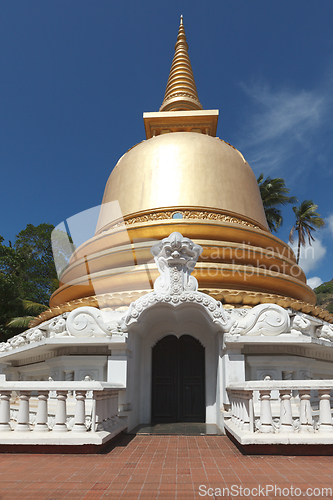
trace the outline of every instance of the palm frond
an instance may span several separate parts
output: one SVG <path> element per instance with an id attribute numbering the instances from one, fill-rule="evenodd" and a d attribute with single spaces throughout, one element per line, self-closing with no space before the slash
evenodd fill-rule
<path id="1" fill-rule="evenodd" d="M 26 328 L 26 330 L 29 326 L 30 321 L 31 321 L 36 317 L 32 316 L 26 316 L 22 317 L 19 317 L 13 318 L 7 322 L 6 326 L 10 327 L 11 328 Z"/>
<path id="2" fill-rule="evenodd" d="M 43 304 L 40 304 L 29 300 L 23 299 L 22 300 L 22 304 L 25 310 L 30 313 L 36 315 L 40 314 L 43 311 L 47 310 L 49 307 Z"/>

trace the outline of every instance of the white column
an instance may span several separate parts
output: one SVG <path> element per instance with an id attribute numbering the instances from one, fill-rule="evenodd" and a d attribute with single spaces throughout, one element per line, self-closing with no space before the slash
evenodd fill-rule
<path id="1" fill-rule="evenodd" d="M 48 419 L 47 403 L 48 399 L 48 391 L 38 391 L 38 405 L 36 417 L 36 424 L 34 428 L 34 431 L 44 432 L 48 432 L 50 430 L 47 423 Z"/>
<path id="2" fill-rule="evenodd" d="M 293 424 L 291 404 L 291 391 L 287 389 L 280 389 L 280 432 L 293 432 Z"/>
<path id="3" fill-rule="evenodd" d="M 75 393 L 76 398 L 75 417 L 75 423 L 72 432 L 86 432 L 87 430 L 86 426 L 85 425 L 85 405 L 86 391 L 79 390 L 81 391 L 76 390 Z"/>
<path id="4" fill-rule="evenodd" d="M 272 417 L 270 400 L 271 398 L 271 392 L 270 388 L 265 390 L 259 390 L 261 402 L 260 415 L 260 432 L 266 433 L 270 433 L 274 431 Z"/>
<path id="5" fill-rule="evenodd" d="M 0 402 L 0 431 L 7 431 L 11 430 L 10 421 L 10 403 L 11 391 L 3 391 L 2 393 L 1 391 Z"/>
<path id="6" fill-rule="evenodd" d="M 306 389 L 304 390 L 299 390 L 299 394 L 301 402 L 300 403 L 300 431 L 305 432 L 303 431 L 308 431 L 313 432 L 313 426 L 312 411 L 310 403 L 310 389 Z"/>
<path id="7" fill-rule="evenodd" d="M 19 395 L 20 403 L 17 419 L 17 424 L 15 428 L 15 431 L 30 431 L 29 420 L 29 407 L 30 391 L 20 391 L 20 397 Z"/>
<path id="8" fill-rule="evenodd" d="M 53 431 L 60 432 L 67 432 L 68 430 L 66 423 L 66 407 L 67 391 L 57 391 L 57 402 L 55 420 L 55 424 L 53 428 Z"/>
<path id="9" fill-rule="evenodd" d="M 330 402 L 330 389 L 319 389 L 318 392 L 320 398 L 319 409 L 319 432 L 333 432 L 332 421 L 331 409 Z"/>

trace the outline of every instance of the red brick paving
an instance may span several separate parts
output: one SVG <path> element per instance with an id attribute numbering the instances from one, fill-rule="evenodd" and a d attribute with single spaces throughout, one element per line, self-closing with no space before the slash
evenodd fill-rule
<path id="1" fill-rule="evenodd" d="M 301 491 L 302 498 L 311 498 L 306 492 L 307 488 L 318 488 L 312 498 L 333 498 L 333 457 L 243 456 L 226 436 L 138 436 L 121 436 L 108 453 L 97 455 L 56 455 L 0 454 L 0 500 L 77 500 L 119 500 L 150 500 L 181 500 L 207 498 L 246 498 L 295 499 Z M 259 486 L 276 485 L 277 489 L 276 494 L 256 490 L 250 491 Z M 237 496 L 228 496 L 222 489 L 231 487 L 235 484 Z M 332 497 L 320 492 L 323 487 L 332 488 Z M 240 486 L 250 489 L 240 495 Z M 199 485 L 203 485 L 201 491 L 203 495 L 199 495 Z"/>

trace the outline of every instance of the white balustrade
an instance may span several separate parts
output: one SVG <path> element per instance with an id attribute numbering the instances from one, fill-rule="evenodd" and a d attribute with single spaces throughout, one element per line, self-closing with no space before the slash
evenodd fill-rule
<path id="1" fill-rule="evenodd" d="M 231 391 L 232 422 L 238 427 L 244 430 L 248 431 L 253 430 L 254 421 L 253 416 L 253 404 L 252 391 Z"/>
<path id="2" fill-rule="evenodd" d="M 281 435 L 302 435 L 304 440 L 307 433 L 317 434 L 333 433 L 331 399 L 331 391 L 333 387 L 333 380 L 278 380 L 266 380 L 262 381 L 250 381 L 231 385 L 227 388 L 231 405 L 230 420 L 226 420 L 226 428 L 228 429 L 228 421 L 234 429 L 240 429 L 236 433 L 242 431 L 253 433 Z M 256 416 L 254 410 L 254 391 L 259 391 L 260 398 L 259 406 L 256 410 Z M 315 406 L 311 407 L 311 402 L 315 403 L 314 393 L 316 390 L 319 395 L 319 412 Z M 272 391 L 279 391 L 279 402 L 271 401 Z M 254 424 L 257 419 L 256 430 Z"/>
<path id="3" fill-rule="evenodd" d="M 34 381 L 30 382 L 22 381 L 0 381 L 0 440 L 8 433 L 13 436 L 18 432 L 22 432 L 22 438 L 24 443 L 23 433 L 38 436 L 38 432 L 45 432 L 45 445 L 47 440 L 57 433 L 74 434 L 79 437 L 80 433 L 86 433 L 90 430 L 94 433 L 110 429 L 114 432 L 111 428 L 118 414 L 118 394 L 120 388 L 111 383 L 88 381 L 76 382 Z M 13 417 L 12 421 L 10 415 L 12 394 L 19 393 L 19 397 L 12 400 Z M 117 424 L 120 429 L 126 428 L 125 422 L 118 419 Z M 36 411 L 34 423 L 30 422 L 31 416 Z M 91 419 L 91 430 L 85 421 Z M 34 404 L 29 409 L 29 403 L 33 398 Z M 31 398 L 32 391 L 38 397 Z M 87 400 L 89 404 L 89 411 L 87 415 Z M 49 421 L 54 422 L 54 426 L 50 425 Z"/>

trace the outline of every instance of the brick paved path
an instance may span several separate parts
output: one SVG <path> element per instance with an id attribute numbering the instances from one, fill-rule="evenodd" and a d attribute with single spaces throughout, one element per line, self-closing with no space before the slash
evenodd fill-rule
<path id="1" fill-rule="evenodd" d="M 33 500 L 120 499 L 126 500 L 137 499 L 144 500 L 155 499 L 159 500 L 213 498 L 214 490 L 220 487 L 222 496 L 222 488 L 234 486 L 238 496 L 228 496 L 225 490 L 223 498 L 249 498 L 296 499 L 295 493 L 302 491 L 302 498 L 311 498 L 308 494 L 303 496 L 307 488 L 333 487 L 333 457 L 243 456 L 225 436 L 138 436 L 121 436 L 110 451 L 101 455 L 48 455 L 0 454 L 0 500 L 6 500 L 35 499 Z M 259 486 L 275 485 L 282 490 L 264 497 L 262 492 L 245 490 L 240 496 L 240 486 L 251 489 Z M 315 489 L 313 498 L 333 498 Z M 300 490 L 290 491 L 291 486 Z M 202 496 L 198 495 L 200 484 Z M 217 496 L 221 492 L 216 490 Z"/>

